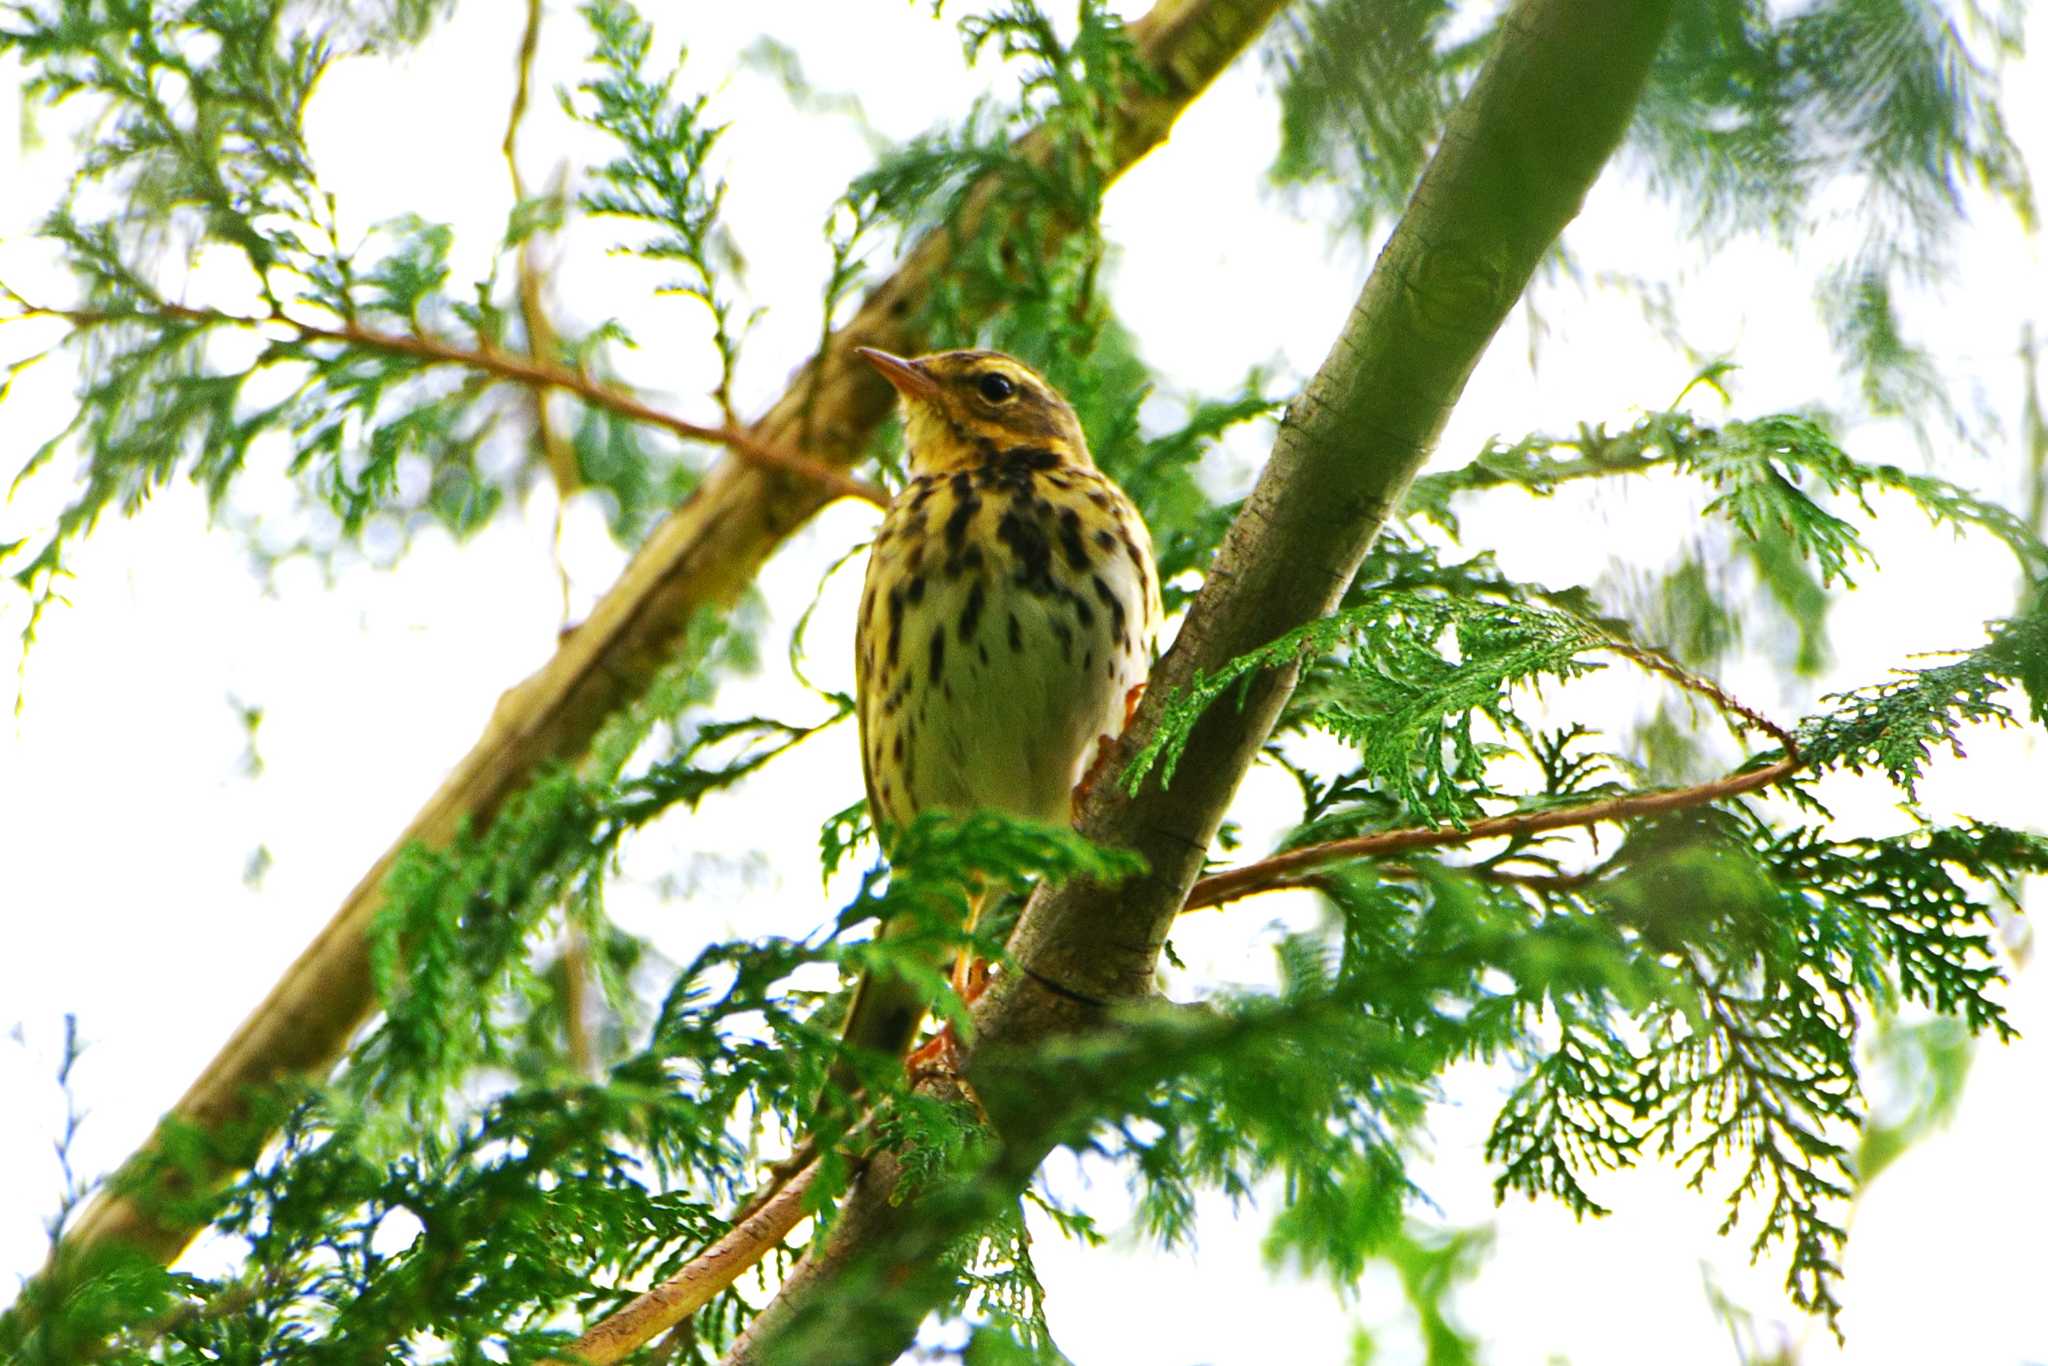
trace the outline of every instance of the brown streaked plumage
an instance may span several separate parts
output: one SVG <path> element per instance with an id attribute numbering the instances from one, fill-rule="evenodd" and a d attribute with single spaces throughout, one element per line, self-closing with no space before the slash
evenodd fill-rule
<path id="1" fill-rule="evenodd" d="M 991 808 L 1054 823 L 1070 820 L 1073 791 L 1101 739 L 1121 731 L 1127 696 L 1147 677 L 1161 614 L 1156 568 L 1145 523 L 1121 490 L 1095 468 L 1074 410 L 1039 374 L 1012 357 L 989 351 L 950 351 L 909 360 L 865 349 L 861 352 L 902 394 L 911 479 L 892 503 L 876 538 L 859 610 L 856 639 L 858 720 L 870 808 L 885 833 L 929 809 L 963 812 Z M 880 1051 L 901 1051 L 922 1019 L 919 993 L 901 982 L 866 980 L 857 993 L 844 1037 Z"/>

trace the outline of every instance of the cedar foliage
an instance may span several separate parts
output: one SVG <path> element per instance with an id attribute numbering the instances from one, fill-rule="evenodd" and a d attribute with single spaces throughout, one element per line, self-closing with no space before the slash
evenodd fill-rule
<path id="1" fill-rule="evenodd" d="M 1781 735 L 1804 765 L 1774 790 L 1629 822 L 1597 854 L 1555 835 L 1327 866 L 1312 877 L 1327 919 L 1278 945 L 1281 989 L 1192 1012 L 1138 1011 L 1117 1038 L 1053 1051 L 1033 1065 L 1072 1098 L 1067 1141 L 1127 1173 L 1145 1231 L 1168 1245 L 1191 1238 L 1195 1192 L 1280 1181 L 1270 1246 L 1346 1283 L 1376 1257 L 1395 1264 L 1445 1360 L 1467 1351 L 1439 1302 L 1474 1250 L 1417 1225 L 1408 1168 L 1443 1071 L 1475 1058 L 1512 1070 L 1488 1142 L 1499 1195 L 1545 1196 L 1592 1215 L 1601 1171 L 1663 1161 L 1715 1196 L 1758 1253 L 1783 1252 L 1791 1301 L 1832 1321 L 1863 1106 L 1864 1037 L 1908 1010 L 2004 1039 L 1992 918 L 2020 878 L 2048 872 L 2048 838 L 1971 821 L 1878 839 L 1839 832 L 1812 787 L 1836 768 L 1894 786 L 1910 811 L 1929 755 L 1975 724 L 2048 723 L 2048 550 L 2023 518 L 1948 481 L 1856 458 L 1817 411 L 1702 420 L 1689 390 L 1626 429 L 1501 441 L 1416 483 L 1338 612 L 1203 679 L 1119 782 L 1170 782 L 1186 730 L 1252 672 L 1300 663 L 1305 673 L 1266 756 L 1299 788 L 1300 816 L 1280 847 L 1606 799 L 1650 785 L 1653 736 L 1600 734 L 1549 709 L 1537 684 L 1620 667 L 1760 733 L 1696 672 L 1725 659 L 1734 638 L 1698 559 L 1668 577 L 1660 621 L 1585 589 L 1517 581 L 1460 536 L 1460 508 L 1584 481 L 1695 479 L 1708 491 L 1706 558 L 1749 566 L 1757 598 L 1792 624 L 1804 672 L 1824 659 L 1826 607 L 1866 562 L 1873 494 L 2010 549 L 2026 589 L 2015 615 L 1950 657 L 1836 696 Z M 737 939 L 668 966 L 606 920 L 605 887 L 635 830 L 747 794 L 746 779 L 851 708 L 826 690 L 812 718 L 746 715 L 723 684 L 759 660 L 745 613 L 699 622 L 684 653 L 576 768 L 554 771 L 451 848 L 415 848 L 394 872 L 373 955 L 383 1013 L 331 1079 L 265 1098 L 280 1135 L 241 1180 L 193 1199 L 247 1251 L 233 1272 L 199 1277 L 116 1256 L 32 1283 L 0 1337 L 21 1361 L 537 1360 L 715 1239 L 772 1154 L 820 1114 L 842 999 L 816 988 L 821 967 L 904 972 L 959 1019 L 926 945 L 955 943 L 970 868 L 1001 886 L 1129 874 L 1128 855 L 997 816 L 919 820 L 882 867 L 856 793 L 819 835 L 823 872 L 867 864 L 855 898 L 801 939 Z M 426 334 L 465 350 L 531 352 L 603 379 L 623 329 L 532 337 L 509 275 L 518 244 L 571 212 L 606 217 L 710 316 L 723 404 L 747 330 L 741 251 L 721 219 L 716 80 L 661 51 L 627 0 L 584 3 L 590 75 L 562 101 L 614 146 L 573 199 L 518 204 L 491 275 L 453 279 L 447 228 L 407 219 L 345 242 L 302 135 L 305 104 L 334 61 L 415 41 L 444 7 L 397 3 L 370 19 L 273 0 L 41 0 L 6 6 L 0 34 L 43 98 L 95 100 L 107 130 L 43 225 L 76 277 L 74 298 L 9 303 L 67 311 L 85 377 L 73 425 L 21 465 L 24 480 L 74 461 L 79 491 L 51 527 L 4 550 L 37 615 L 56 602 L 68 547 L 109 510 L 143 515 L 152 490 L 186 477 L 224 504 L 262 442 L 288 442 L 287 479 L 354 537 L 373 514 L 469 532 L 513 505 L 548 467 L 537 438 L 510 464 L 479 459 L 493 433 L 524 420 L 519 395 L 486 375 L 353 341 L 333 329 Z M 1829 186 L 1857 185 L 1878 227 L 1814 286 L 1867 403 L 1954 442 L 1974 430 L 1898 324 L 1891 293 L 1915 272 L 1935 272 L 1971 181 L 2030 215 L 2028 178 L 2000 121 L 1992 59 L 2017 50 L 2017 17 L 1912 0 L 1834 0 L 1784 16 L 1745 0 L 1691 0 L 1669 41 L 1633 131 L 1638 170 L 1691 211 L 1708 246 L 1744 230 L 1803 236 Z M 1005 204 L 930 302 L 933 345 L 995 345 L 1035 361 L 1076 404 L 1100 464 L 1128 488 L 1155 532 L 1170 610 L 1186 603 L 1235 507 L 1200 470 L 1219 439 L 1273 418 L 1284 396 L 1259 373 L 1162 421 L 1141 343 L 1115 317 L 1099 220 L 1114 92 L 1134 71 L 1131 46 L 1099 0 L 1066 14 L 1007 0 L 955 10 L 966 60 L 1002 63 L 1013 93 L 881 157 L 824 216 L 832 255 L 822 326 L 909 234 L 938 224 L 973 177 L 997 173 Z M 1398 213 L 1440 126 L 1490 45 L 1497 16 L 1431 0 L 1325 0 L 1291 9 L 1267 40 L 1282 133 L 1278 183 L 1338 186 L 1355 231 Z M 945 1305 L 975 1361 L 1056 1360 L 1019 1207 L 991 1199 Z M 622 544 L 691 488 L 703 456 L 592 406 L 570 424 L 578 478 L 608 491 Z M 909 1093 L 892 1059 L 851 1058 L 888 1142 L 930 1175 L 974 1169 L 979 1122 Z M 270 315 L 321 321 L 317 335 L 174 301 L 157 284 L 164 243 L 179 233 L 240 253 Z M 751 1286 L 722 1293 L 678 1342 L 681 1359 L 714 1360 L 760 1306 Z M 571 1065 L 571 972 L 593 975 L 604 999 L 591 1073 Z M 1026 1194 L 1070 1238 L 1102 1235 L 1042 1184 Z M 1052 159 L 1026 160 L 1012 141 L 1029 124 L 1052 130 Z M 569 923 L 589 949 L 581 964 L 542 952 Z M 865 927 L 908 914 L 922 930 L 875 945 Z M 1052 221 L 1083 226 L 1051 253 L 1031 249 Z M 772 52 L 795 96 L 818 103 L 789 54 Z M 1000 959 L 1001 914 L 970 945 Z M 1767 737 L 1750 766 L 1796 757 Z"/>

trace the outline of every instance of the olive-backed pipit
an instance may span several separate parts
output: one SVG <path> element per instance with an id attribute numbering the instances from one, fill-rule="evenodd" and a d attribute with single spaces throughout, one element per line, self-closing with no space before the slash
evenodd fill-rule
<path id="1" fill-rule="evenodd" d="M 1071 820 L 1073 793 L 1099 742 L 1121 732 L 1128 698 L 1147 676 L 1162 610 L 1148 529 L 1122 490 L 1096 469 L 1073 408 L 1033 369 L 1002 353 L 961 349 L 910 360 L 863 348 L 862 354 L 896 387 L 904 404 L 910 481 L 892 503 L 873 546 L 856 636 L 858 719 L 869 806 L 881 828 L 901 828 L 921 811 L 994 809 L 1057 824 Z M 923 1013 L 918 991 L 900 980 L 870 978 L 858 989 L 845 1032 L 847 1042 L 882 1051 L 900 1051 L 915 1033 Z"/>

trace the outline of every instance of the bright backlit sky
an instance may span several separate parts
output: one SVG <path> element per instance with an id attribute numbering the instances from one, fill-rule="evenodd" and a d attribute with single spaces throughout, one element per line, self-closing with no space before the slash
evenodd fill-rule
<path id="1" fill-rule="evenodd" d="M 38 1265 L 60 1178 L 49 1148 L 64 1119 L 53 1075 L 66 1011 L 91 1046 L 73 1081 L 87 1116 L 72 1159 L 89 1176 L 129 1153 L 477 736 L 497 696 L 547 660 L 563 618 L 548 491 L 465 544 L 428 531 L 392 566 L 393 535 L 372 534 L 373 558 L 287 559 L 267 581 L 190 488 L 176 485 L 134 519 L 110 519 L 73 555 L 77 575 L 24 667 L 25 707 L 0 727 L 0 1067 L 0 1274 Z M 1809 1364 L 2048 1361 L 2039 1231 L 2048 1225 L 2047 993 L 2039 969 L 2020 972 L 2007 998 L 2026 1042 L 1980 1053 L 1956 1124 L 1900 1161 L 1858 1207 L 1847 1265 L 1846 1349 L 1784 1305 L 1776 1260 L 1749 1268 L 1743 1241 L 1715 1238 L 1721 1207 L 1658 1167 L 1599 1184 L 1613 1218 L 1578 1226 L 1551 1204 L 1493 1206 L 1482 1146 L 1501 1078 L 1477 1070 L 1451 1078 L 1418 1179 L 1448 1225 L 1498 1224 L 1491 1260 L 1455 1304 L 1498 1361 L 1728 1363 L 1737 1349 L 1707 1305 L 1706 1277 L 1762 1317 L 1761 1343 L 1796 1342 Z M 1291 208 L 1262 189 L 1276 122 L 1258 64 L 1230 72 L 1108 200 L 1115 300 L 1164 377 L 1191 393 L 1229 390 L 1256 363 L 1293 382 L 1315 368 L 1363 279 L 1365 255 L 1332 243 L 1313 203 Z M 870 155 L 851 123 L 798 118 L 768 77 L 731 71 L 733 55 L 764 31 L 796 47 L 820 88 L 857 91 L 876 129 L 898 140 L 960 113 L 996 72 L 960 73 L 952 27 L 899 0 L 785 2 L 774 6 L 689 6 L 687 83 L 712 82 L 732 185 L 728 208 L 763 314 L 740 374 L 743 411 L 758 411 L 808 351 L 826 258 L 818 226 L 833 195 Z M 1370 1325 L 1389 1361 L 1421 1359 L 1391 1274 L 1375 1271 L 1347 1298 L 1259 1260 L 1263 1212 L 1210 1201 L 1195 1251 L 1159 1256 L 1127 1235 L 1107 1254 L 1039 1241 L 1057 1338 L 1077 1362 L 1236 1363 L 1345 1360 L 1354 1326 Z M 310 110 L 317 165 L 355 225 L 410 212 L 457 227 L 458 271 L 483 269 L 510 201 L 500 140 L 522 6 L 475 3 L 398 63 L 349 62 L 328 78 Z M 678 958 L 709 936 L 813 928 L 839 904 L 817 890 L 815 829 L 859 790 L 852 729 L 839 726 L 773 768 L 754 789 L 663 824 L 627 848 L 613 912 Z M 1691 347 L 1738 358 L 1737 413 L 1845 399 L 1799 263 L 1758 243 L 1700 259 L 1667 212 L 1611 175 L 1567 240 L 1594 270 L 1687 274 L 1674 306 Z M 1464 461 L 1487 436 L 1628 419 L 1674 395 L 1692 371 L 1621 293 L 1567 283 L 1546 288 L 1537 368 L 1526 312 L 1504 328 L 1452 423 L 1440 460 Z M 1742 698 L 1789 720 L 1829 688 L 1871 681 L 1915 651 L 1970 645 L 2011 605 L 2012 571 L 1997 553 L 1930 532 L 1909 512 L 1871 532 L 1883 566 L 1834 616 L 1835 671 L 1817 687 L 1751 665 L 1726 679 Z M 1571 583 L 1668 564 L 1695 524 L 1686 492 L 1655 485 L 1473 505 L 1466 537 L 1524 576 Z M 2042 247 L 1988 207 L 1967 232 L 1957 282 L 1910 315 L 1972 402 L 2017 426 L 2020 326 L 2048 295 Z M 642 343 L 621 365 L 687 416 L 708 418 L 709 351 L 694 304 L 652 297 L 647 268 L 604 253 L 610 227 L 574 229 L 550 282 L 556 309 L 581 325 L 617 313 Z M 37 110 L 34 139 L 16 129 L 18 67 L 0 73 L 0 277 L 29 295 L 63 296 L 29 230 L 62 184 L 76 117 Z M 1968 767 L 1938 760 L 1925 789 L 1932 812 L 2041 825 L 2038 735 L 1973 735 Z M 1182 926 L 1177 994 L 1268 979 L 1274 926 L 1312 923 L 1313 906 L 1272 897 Z M 872 509 L 840 504 L 797 536 L 762 578 L 770 603 L 800 608 L 821 566 L 872 529 Z M 34 370 L 0 412 L 0 479 L 66 418 L 71 374 L 60 360 Z M 593 505 L 569 507 L 561 553 L 578 617 L 622 566 Z M 855 565 L 836 580 L 811 645 L 820 681 L 848 687 Z M 529 181 L 598 151 L 540 98 L 522 148 Z M 779 668 L 779 615 L 744 709 L 800 720 L 820 710 Z M 2001 498 L 2017 487 L 2013 448 L 1996 440 L 1985 454 L 1938 450 L 1937 472 Z M 2014 75 L 2007 115 L 2038 171 L 2048 167 L 2048 81 Z M 1559 709 L 1622 729 L 1643 688 L 1617 676 L 1558 693 Z M 0 508 L 0 543 L 35 530 L 68 495 L 62 463 Z M 239 504 L 274 530 L 319 529 L 259 460 Z M 1904 820 L 1877 786 L 1831 781 L 1824 796 L 1856 830 L 1892 831 Z M 538 74 L 542 91 L 575 79 L 582 26 L 555 4 Z M 1241 812 L 1254 839 L 1286 819 L 1282 785 L 1254 774 Z M 233 276 L 202 261 L 185 287 L 192 300 L 239 306 Z M 1900 432 L 1866 428 L 1851 443 L 1866 458 L 1924 461 Z M 49 325 L 0 326 L 0 364 L 51 340 Z M 1225 483 L 1261 456 L 1256 431 L 1213 458 Z M 1097 1172 L 1088 1201 L 1114 1228 L 1122 1192 Z M 263 707 L 254 774 L 236 704 Z M 0 641 L 15 638 L 25 604 L 0 594 Z M 270 860 L 259 882 L 244 881 L 259 846 Z M 1056 1165 L 1064 1189 L 1090 1175 Z"/>

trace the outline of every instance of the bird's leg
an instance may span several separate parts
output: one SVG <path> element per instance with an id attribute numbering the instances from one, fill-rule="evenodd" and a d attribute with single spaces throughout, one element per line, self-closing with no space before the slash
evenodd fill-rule
<path id="1" fill-rule="evenodd" d="M 906 1070 L 913 1079 L 928 1074 L 958 1076 L 964 1067 L 964 1052 L 954 1027 L 949 1021 L 934 1036 L 906 1057 Z M 986 991 L 990 978 L 989 963 L 963 945 L 953 964 L 951 977 L 953 989 L 964 1005 L 970 1006 Z M 968 910 L 963 928 L 971 933 L 990 894 L 986 885 L 977 885 L 970 894 Z"/>
<path id="2" fill-rule="evenodd" d="M 952 971 L 952 986 L 964 1004 L 972 1005 L 987 988 L 990 964 L 974 953 L 970 945 L 963 945 L 962 951 L 955 958 Z M 977 876 L 969 895 L 968 909 L 962 928 L 971 935 L 991 896 L 991 889 Z"/>
<path id="3" fill-rule="evenodd" d="M 987 960 L 971 954 L 967 954 L 956 960 L 953 975 L 953 988 L 965 1004 L 972 1005 L 986 991 L 990 981 L 991 965 Z"/>
<path id="4" fill-rule="evenodd" d="M 929 1039 L 905 1057 L 905 1071 L 912 1084 L 928 1076 L 959 1077 L 964 1070 L 965 1058 L 960 1042 L 952 1024 L 948 1023 Z"/>

